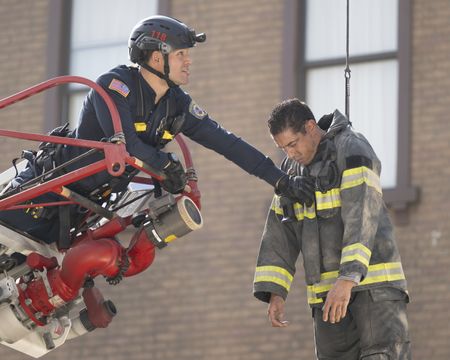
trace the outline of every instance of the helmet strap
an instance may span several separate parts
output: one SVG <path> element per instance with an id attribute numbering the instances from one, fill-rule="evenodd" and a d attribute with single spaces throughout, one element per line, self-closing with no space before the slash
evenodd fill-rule
<path id="1" fill-rule="evenodd" d="M 164 56 L 165 63 L 164 68 L 164 74 L 158 71 L 151 67 L 146 63 L 144 62 L 140 62 L 139 65 L 148 71 L 152 73 L 162 79 L 165 80 L 170 88 L 178 86 L 169 78 L 169 71 L 170 71 L 168 63 L 168 56 L 166 53 Z"/>

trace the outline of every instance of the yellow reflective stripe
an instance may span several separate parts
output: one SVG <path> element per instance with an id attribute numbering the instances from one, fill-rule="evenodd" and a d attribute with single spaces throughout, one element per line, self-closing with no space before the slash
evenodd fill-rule
<path id="1" fill-rule="evenodd" d="M 168 243 L 176 239 L 177 239 L 176 235 L 172 234 L 170 235 L 169 235 L 163 240 L 167 243 Z"/>
<path id="2" fill-rule="evenodd" d="M 316 295 L 319 293 L 324 293 L 329 291 L 333 285 L 335 278 L 332 283 L 325 285 L 320 286 L 316 285 L 311 285 L 307 286 L 307 296 L 308 304 L 314 304 L 323 302 L 323 300 Z"/>
<path id="3" fill-rule="evenodd" d="M 134 123 L 135 129 L 136 131 L 141 132 L 146 131 L 147 127 L 147 124 L 144 122 L 136 122 Z"/>
<path id="4" fill-rule="evenodd" d="M 287 277 L 288 280 L 292 282 L 293 278 L 293 277 L 286 269 L 276 266 L 259 266 L 256 268 L 256 272 L 275 272 L 283 275 Z"/>
<path id="5" fill-rule="evenodd" d="M 283 268 L 275 266 L 260 266 L 256 268 L 254 283 L 255 282 L 271 282 L 279 285 L 283 287 L 288 291 L 289 291 L 293 280 L 293 276 L 289 272 Z"/>
<path id="6" fill-rule="evenodd" d="M 316 211 L 315 213 L 314 203 L 311 207 L 307 208 L 303 206 L 299 203 L 294 203 L 294 212 L 296 216 L 297 220 L 302 221 L 305 217 L 313 220 L 316 216 Z M 274 197 L 272 201 L 271 210 L 275 212 L 278 215 L 284 216 L 283 210 L 280 205 L 280 196 L 276 195 L 274 195 Z"/>
<path id="7" fill-rule="evenodd" d="M 359 283 L 365 285 L 382 282 L 388 281 L 389 282 L 401 280 L 404 280 L 405 278 L 404 274 L 385 274 L 387 275 L 374 276 L 370 278 L 365 278 L 363 282 Z"/>
<path id="8" fill-rule="evenodd" d="M 392 263 L 385 263 L 374 265 L 369 266 L 369 271 L 367 275 L 364 279 L 359 285 L 361 286 L 380 282 L 388 281 L 392 281 L 405 280 L 405 276 L 402 268 L 402 264 L 399 262 L 394 262 Z"/>
<path id="9" fill-rule="evenodd" d="M 356 243 L 347 246 L 343 248 L 341 258 L 341 264 L 348 262 L 355 261 L 355 260 L 361 262 L 364 266 L 368 267 L 371 255 L 371 250 L 367 248 L 367 247 L 360 243 Z"/>
<path id="10" fill-rule="evenodd" d="M 297 220 L 303 220 L 305 217 L 309 219 L 314 219 L 316 216 L 315 208 L 314 207 L 314 203 L 310 208 L 302 206 L 300 203 L 295 203 L 294 206 L 294 210 Z"/>
<path id="11" fill-rule="evenodd" d="M 369 259 L 368 259 L 362 255 L 357 253 L 355 254 L 350 255 L 346 256 L 343 256 L 340 263 L 342 264 L 348 262 L 354 261 L 358 261 L 364 265 L 366 267 L 368 267 L 369 261 Z"/>
<path id="12" fill-rule="evenodd" d="M 172 135 L 169 131 L 165 130 L 162 136 L 162 139 L 167 140 L 172 140 L 174 138 L 173 133 Z"/>
<path id="13" fill-rule="evenodd" d="M 405 276 L 400 262 L 393 262 L 391 263 L 383 263 L 369 266 L 367 274 L 363 281 L 354 288 L 357 289 L 362 286 L 378 283 L 398 281 L 405 280 Z M 307 295 L 309 304 L 313 304 L 322 302 L 320 298 L 317 297 L 317 294 L 323 294 L 329 291 L 335 282 L 339 274 L 338 270 L 321 274 L 321 279 L 319 283 L 307 286 Z"/>
<path id="14" fill-rule="evenodd" d="M 311 292 L 317 293 L 321 293 L 328 292 L 332 287 L 335 281 L 333 281 L 333 282 L 329 284 L 317 285 L 313 285 L 312 288 L 313 291 Z M 334 280 L 338 279 L 337 278 L 333 279 Z"/>
<path id="15" fill-rule="evenodd" d="M 307 294 L 308 304 L 312 305 L 310 304 L 315 304 L 322 303 L 324 302 L 322 298 L 319 298 L 315 297 L 315 295 L 309 293 Z"/>
<path id="16" fill-rule="evenodd" d="M 384 269 L 391 270 L 398 269 L 402 269 L 402 266 L 400 262 L 393 262 L 391 263 L 383 263 L 372 265 L 370 265 L 369 270 L 372 271 L 379 271 Z"/>
<path id="17" fill-rule="evenodd" d="M 362 244 L 360 243 L 355 243 L 344 247 L 342 251 L 343 254 L 357 249 L 360 250 L 365 253 L 369 258 L 371 255 L 371 250 Z"/>
<path id="18" fill-rule="evenodd" d="M 374 189 L 380 193 L 382 192 L 380 183 L 380 179 L 378 175 L 372 170 L 364 166 L 348 169 L 343 172 L 341 185 L 340 189 L 342 190 L 358 186 L 365 183 L 369 186 L 373 187 Z"/>
<path id="19" fill-rule="evenodd" d="M 339 271 L 333 271 L 329 272 L 323 273 L 321 275 L 321 281 L 331 279 L 336 279 L 338 276 Z"/>
<path id="20" fill-rule="evenodd" d="M 283 211 L 280 206 L 280 198 L 278 195 L 274 195 L 271 206 L 271 210 L 273 211 L 278 215 L 284 215 L 283 212 Z"/>
<path id="21" fill-rule="evenodd" d="M 319 191 L 315 192 L 317 210 L 322 210 L 334 208 L 339 207 L 341 207 L 340 189 L 339 188 L 329 189 L 325 194 Z"/>
<path id="22" fill-rule="evenodd" d="M 279 278 L 272 276 L 256 276 L 254 281 L 255 283 L 260 282 L 271 282 L 279 285 L 283 287 L 288 291 L 290 290 L 290 288 L 291 284 Z"/>

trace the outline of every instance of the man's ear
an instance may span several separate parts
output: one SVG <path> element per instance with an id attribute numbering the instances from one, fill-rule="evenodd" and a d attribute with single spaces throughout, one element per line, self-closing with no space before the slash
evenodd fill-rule
<path id="1" fill-rule="evenodd" d="M 315 121 L 312 119 L 308 119 L 310 120 L 307 120 L 304 127 L 306 132 L 307 133 L 311 133 L 313 130 L 315 126 Z"/>
<path id="2" fill-rule="evenodd" d="M 150 58 L 150 62 L 154 64 L 160 64 L 158 63 L 162 62 L 162 55 L 159 51 L 155 51 L 151 54 Z"/>

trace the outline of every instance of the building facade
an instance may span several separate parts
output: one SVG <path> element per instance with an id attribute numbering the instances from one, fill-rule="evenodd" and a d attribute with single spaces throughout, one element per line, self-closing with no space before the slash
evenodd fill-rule
<path id="1" fill-rule="evenodd" d="M 189 142 L 199 179 L 204 227 L 158 251 L 155 262 L 146 272 L 112 287 L 99 278 L 97 283 L 118 308 L 118 314 L 109 327 L 78 338 L 46 355 L 46 359 L 186 359 L 234 359 L 257 360 L 290 358 L 311 359 L 314 355 L 311 313 L 307 306 L 301 273 L 295 278 L 287 304 L 287 317 L 291 324 L 285 329 L 271 329 L 266 314 L 266 306 L 253 298 L 251 290 L 257 251 L 272 191 L 267 184 L 244 173 L 234 165 L 211 151 Z M 393 151 L 396 183 L 384 192 L 396 223 L 396 232 L 411 297 L 409 316 L 414 355 L 418 359 L 447 360 L 450 356 L 450 313 L 446 302 L 450 300 L 450 216 L 446 201 L 450 196 L 450 129 L 446 119 L 450 106 L 450 3 L 446 0 L 399 0 L 395 25 L 398 41 L 393 49 L 378 52 L 381 57 L 364 54 L 354 59 L 356 68 L 365 61 L 398 61 L 394 124 L 384 123 L 380 136 L 395 131 L 396 136 Z M 149 13 L 156 11 L 179 18 L 199 31 L 207 33 L 207 42 L 194 49 L 191 83 L 186 89 L 197 102 L 208 111 L 211 117 L 255 146 L 277 162 L 283 158 L 268 135 L 266 120 L 273 106 L 282 99 L 295 96 L 310 98 L 312 92 L 307 85 L 308 71 L 317 66 L 341 66 L 342 57 L 326 63 L 308 61 L 302 49 L 305 41 L 307 1 L 239 0 L 219 1 L 161 0 L 149 2 Z M 0 72 L 1 78 L 0 99 L 52 77 L 71 73 L 70 61 L 73 51 L 70 46 L 74 4 L 64 0 L 42 0 L 26 1 L 0 0 Z M 0 111 L 0 128 L 42 133 L 67 120 L 72 111 L 70 97 L 79 90 L 60 88 L 37 95 Z M 31 143 L 1 138 L 1 169 L 6 169 L 22 149 L 36 146 Z M 94 14 L 101 25 L 114 29 L 125 25 L 104 10 Z M 0 357 L 8 360 L 27 359 L 25 355 L 1 347 Z M 356 114 L 352 121 L 358 129 Z M 126 42 L 122 49 L 126 57 Z"/>

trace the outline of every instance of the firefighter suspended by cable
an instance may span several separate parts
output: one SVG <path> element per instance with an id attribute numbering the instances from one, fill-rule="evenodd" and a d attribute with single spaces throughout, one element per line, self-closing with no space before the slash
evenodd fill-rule
<path id="1" fill-rule="evenodd" d="M 289 292 L 296 269 L 296 258 L 302 253 L 308 302 L 313 312 L 316 349 L 318 359 L 410 359 L 410 347 L 406 314 L 406 304 L 409 298 L 406 287 L 406 281 L 388 213 L 382 198 L 380 179 L 381 164 L 369 143 L 362 135 L 353 131 L 347 118 L 338 111 L 324 117 L 317 123 L 309 108 L 296 98 L 279 104 L 274 110 L 269 121 L 270 131 L 277 146 L 285 151 L 287 156 L 281 167 L 284 171 L 301 177 L 305 191 L 304 201 L 296 202 L 281 194 L 275 194 L 266 222 L 258 258 L 254 283 L 254 294 L 258 299 L 269 303 L 268 317 L 274 327 L 283 327 L 287 325 L 284 316 L 284 303 Z"/>

